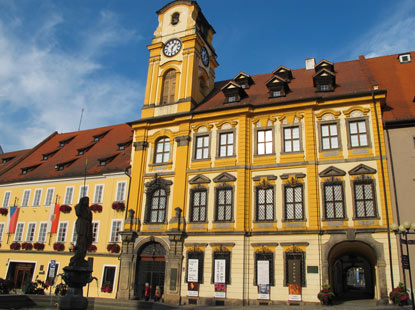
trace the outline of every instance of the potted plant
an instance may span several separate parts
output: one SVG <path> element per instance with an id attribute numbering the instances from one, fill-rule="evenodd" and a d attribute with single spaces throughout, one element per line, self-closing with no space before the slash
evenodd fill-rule
<path id="1" fill-rule="evenodd" d="M 112 204 L 112 209 L 117 210 L 115 211 L 119 211 L 121 212 L 125 210 L 125 206 L 124 202 L 120 201 L 114 201 Z"/>
<path id="2" fill-rule="evenodd" d="M 87 251 L 90 252 L 96 252 L 97 250 L 97 249 L 96 245 L 92 244 L 88 247 Z"/>
<path id="3" fill-rule="evenodd" d="M 395 305 L 402 306 L 407 305 L 409 300 L 409 295 L 406 288 L 404 284 L 400 282 L 398 286 L 399 287 L 394 288 L 390 293 L 389 298 Z"/>
<path id="4" fill-rule="evenodd" d="M 8 213 L 8 209 L 6 208 L 0 208 L 0 215 L 6 216 Z"/>
<path id="5" fill-rule="evenodd" d="M 67 291 L 67 285 L 63 283 L 59 283 L 61 284 L 56 285 L 55 290 L 55 292 L 54 292 L 56 296 L 65 296 Z"/>
<path id="6" fill-rule="evenodd" d="M 61 205 L 60 208 L 60 212 L 65 213 L 70 213 L 72 209 L 72 207 L 68 205 L 63 204 L 65 205 Z"/>
<path id="7" fill-rule="evenodd" d="M 10 249 L 15 250 L 20 250 L 21 246 L 19 242 L 14 242 L 10 244 Z"/>
<path id="8" fill-rule="evenodd" d="M 38 250 L 39 251 L 44 250 L 45 246 L 43 243 L 41 243 L 37 242 L 33 244 L 34 249 Z"/>
<path id="9" fill-rule="evenodd" d="M 32 250 L 33 248 L 33 247 L 32 243 L 28 242 L 24 242 L 23 244 L 22 242 L 21 248 L 24 250 Z"/>
<path id="10" fill-rule="evenodd" d="M 107 245 L 107 250 L 112 253 L 119 253 L 120 251 L 120 246 L 118 244 L 114 243 L 111 243 Z"/>
<path id="11" fill-rule="evenodd" d="M 317 296 L 320 301 L 322 305 L 332 305 L 335 294 L 334 293 L 331 286 L 329 285 L 324 285 L 318 294 L 318 296 Z"/>
<path id="12" fill-rule="evenodd" d="M 98 204 L 94 204 L 90 206 L 90 209 L 92 212 L 96 212 L 101 213 L 103 208 L 102 209 L 102 205 Z"/>
<path id="13" fill-rule="evenodd" d="M 112 291 L 112 286 L 109 284 L 104 284 L 101 288 L 101 292 L 107 293 L 111 293 Z"/>
<path id="14" fill-rule="evenodd" d="M 65 247 L 63 243 L 62 243 L 57 242 L 53 244 L 53 249 L 56 251 L 64 251 Z"/>

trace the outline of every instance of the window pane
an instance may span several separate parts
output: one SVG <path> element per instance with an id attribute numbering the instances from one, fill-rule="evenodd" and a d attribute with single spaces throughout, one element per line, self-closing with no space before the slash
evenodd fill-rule
<path id="1" fill-rule="evenodd" d="M 226 156 L 226 146 L 221 146 L 220 149 L 220 156 Z"/>
<path id="2" fill-rule="evenodd" d="M 367 146 L 368 144 L 367 140 L 367 136 L 366 134 L 362 134 L 358 136 L 360 137 L 360 142 L 361 146 Z"/>
<path id="3" fill-rule="evenodd" d="M 258 147 L 258 154 L 260 155 L 265 154 L 265 145 L 263 144 L 259 144 Z"/>
<path id="4" fill-rule="evenodd" d="M 228 144 L 233 144 L 233 133 L 228 133 L 227 136 L 228 140 Z"/>
<path id="5" fill-rule="evenodd" d="M 330 147 L 329 138 L 323 138 L 322 141 L 322 147 L 324 150 L 329 149 L 330 149 Z"/>
<path id="6" fill-rule="evenodd" d="M 264 142 L 265 140 L 265 135 L 264 131 L 259 131 L 257 132 L 258 136 L 258 142 Z"/>
<path id="7" fill-rule="evenodd" d="M 228 148 L 227 156 L 232 156 L 233 154 L 233 146 L 231 145 L 229 145 Z"/>
<path id="8" fill-rule="evenodd" d="M 208 148 L 204 148 L 203 151 L 203 158 L 208 158 Z"/>
<path id="9" fill-rule="evenodd" d="M 300 151 L 300 144 L 299 140 L 295 140 L 294 142 L 293 140 L 293 151 Z"/>
<path id="10" fill-rule="evenodd" d="M 285 128 L 284 131 L 284 138 L 285 140 L 290 139 L 291 139 L 291 128 Z"/>
<path id="11" fill-rule="evenodd" d="M 292 150 L 291 145 L 291 141 L 285 141 L 285 152 L 291 152 Z"/>
<path id="12" fill-rule="evenodd" d="M 351 122 L 349 123 L 350 133 L 352 134 L 357 133 L 357 126 L 355 122 Z"/>
<path id="13" fill-rule="evenodd" d="M 267 130 L 266 133 L 266 141 L 271 141 L 272 143 L 272 130 Z"/>
<path id="14" fill-rule="evenodd" d="M 351 141 L 351 145 L 352 147 L 359 146 L 358 139 L 356 135 L 350 137 Z"/>
<path id="15" fill-rule="evenodd" d="M 338 145 L 338 141 L 337 137 L 332 137 L 331 140 L 331 144 L 332 148 L 336 148 L 340 147 Z"/>
<path id="16" fill-rule="evenodd" d="M 271 154 L 272 152 L 272 142 L 267 142 L 266 145 L 266 154 Z"/>
<path id="17" fill-rule="evenodd" d="M 321 127 L 321 131 L 322 137 L 326 137 L 329 136 L 329 126 L 327 125 L 322 125 Z"/>
<path id="18" fill-rule="evenodd" d="M 220 137 L 220 144 L 226 144 L 226 134 L 221 134 Z"/>
<path id="19" fill-rule="evenodd" d="M 293 129 L 292 127 L 293 135 L 292 133 L 293 139 L 298 139 L 299 137 L 299 129 L 298 127 L 294 127 Z"/>
<path id="20" fill-rule="evenodd" d="M 359 121 L 358 124 L 359 132 L 362 133 L 366 132 L 366 126 L 365 121 Z"/>

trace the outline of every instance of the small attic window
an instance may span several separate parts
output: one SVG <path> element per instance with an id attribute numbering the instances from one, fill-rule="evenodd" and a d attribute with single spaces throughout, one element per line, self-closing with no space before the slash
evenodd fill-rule
<path id="1" fill-rule="evenodd" d="M 109 131 L 109 130 L 100 134 L 96 135 L 93 136 L 94 140 L 94 142 L 97 142 L 105 136 Z"/>
<path id="2" fill-rule="evenodd" d="M 132 142 L 133 141 L 128 141 L 126 142 L 117 144 L 118 146 L 118 150 L 125 150 Z"/>
<path id="3" fill-rule="evenodd" d="M 232 80 L 234 81 L 241 86 L 242 89 L 249 89 L 250 87 L 253 83 L 253 79 L 247 74 L 243 72 L 241 72 Z"/>
<path id="4" fill-rule="evenodd" d="M 73 164 L 73 161 L 74 163 L 76 159 L 66 162 L 62 163 L 58 163 L 55 167 L 55 168 L 57 171 L 61 171 Z"/>
<path id="5" fill-rule="evenodd" d="M 45 161 L 52 157 L 52 156 L 56 154 L 59 149 L 57 150 L 55 150 L 51 152 L 43 154 L 42 156 L 42 160 Z"/>
<path id="6" fill-rule="evenodd" d="M 106 158 L 98 159 L 99 166 L 105 166 L 111 162 L 117 155 L 114 155 Z"/>
<path id="7" fill-rule="evenodd" d="M 80 156 L 83 155 L 87 152 L 88 152 L 90 148 L 93 148 L 91 147 L 95 144 L 93 143 L 89 145 L 89 146 L 78 149 L 77 148 L 78 154 L 76 155 Z"/>
<path id="8" fill-rule="evenodd" d="M 69 143 L 74 137 L 70 137 L 70 138 L 63 140 L 59 141 L 59 147 L 62 147 Z"/>
<path id="9" fill-rule="evenodd" d="M 409 63 L 411 62 L 411 58 L 409 53 L 407 54 L 405 54 L 399 55 L 399 59 L 400 63 Z"/>
<path id="10" fill-rule="evenodd" d="M 272 97 L 280 97 L 281 95 L 281 91 L 280 90 L 276 91 L 278 90 L 274 91 L 272 91 L 272 94 L 271 92 Z"/>
<path id="11" fill-rule="evenodd" d="M 39 166 L 41 165 L 40 164 L 36 165 L 27 167 L 21 168 L 22 174 L 25 175 L 29 172 L 34 170 L 35 169 Z"/>
<path id="12" fill-rule="evenodd" d="M 237 101 L 237 97 L 234 95 L 235 96 L 230 96 L 226 99 L 228 99 L 227 102 L 231 103 L 232 102 L 236 102 Z"/>
<path id="13" fill-rule="evenodd" d="M 179 16 L 181 15 L 178 12 L 174 13 L 171 17 L 171 24 L 174 25 L 175 25 L 179 23 Z"/>
<path id="14" fill-rule="evenodd" d="M 16 157 L 7 157 L 2 159 L 2 164 L 4 164 L 8 162 L 14 158 Z"/>
<path id="15" fill-rule="evenodd" d="M 313 83 L 315 88 L 317 92 L 327 92 L 334 91 L 336 84 L 336 74 L 326 69 L 322 69 L 317 73 L 313 76 Z"/>
<path id="16" fill-rule="evenodd" d="M 287 92 L 289 92 L 288 82 L 289 81 L 279 76 L 275 75 L 267 82 L 266 81 L 266 85 L 269 91 L 269 98 L 274 98 L 286 96 Z"/>
<path id="17" fill-rule="evenodd" d="M 325 84 L 321 84 L 323 85 L 320 85 L 320 91 L 325 92 L 330 91 L 329 85 Z"/>
<path id="18" fill-rule="evenodd" d="M 234 82 L 235 81 L 231 81 L 227 84 L 221 89 L 224 94 L 226 98 L 226 99 L 225 103 L 229 103 L 238 102 L 243 98 L 247 97 L 247 95 L 244 89 L 239 84 Z"/>

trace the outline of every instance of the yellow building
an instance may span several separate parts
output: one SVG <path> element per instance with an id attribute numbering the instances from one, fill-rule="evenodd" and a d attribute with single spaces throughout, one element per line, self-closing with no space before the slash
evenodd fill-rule
<path id="1" fill-rule="evenodd" d="M 242 71 L 230 80 L 215 83 L 215 69 L 218 65 L 212 39 L 215 32 L 195 1 L 179 0 L 168 4 L 157 12 L 159 23 L 151 43 L 146 93 L 141 119 L 131 123 L 133 129 L 132 174 L 129 207 L 133 211 L 122 232 L 123 250 L 121 256 L 118 298 L 143 298 L 145 282 L 152 286 L 152 298 L 158 285 L 166 302 L 193 304 L 241 304 L 318 302 L 317 295 L 323 284 L 331 284 L 337 296 L 348 299 L 351 295 L 385 301 L 397 271 L 396 241 L 388 236 L 388 220 L 391 214 L 388 179 L 381 114 L 386 92 L 380 89 L 362 60 L 335 63 L 325 60 L 315 63 L 315 59 L 307 59 L 305 68 L 293 70 L 281 65 L 271 73 L 251 76 Z"/>
<path id="2" fill-rule="evenodd" d="M 63 272 L 62 268 L 69 264 L 76 238 L 74 234 L 76 217 L 74 209 L 80 198 L 86 195 L 90 198 L 90 204 L 93 211 L 93 227 L 94 241 L 86 257 L 93 258 L 93 275 L 97 280 L 90 283 L 87 293 L 85 288 L 84 295 L 115 298 L 118 283 L 120 239 L 118 233 L 124 225 L 126 199 L 129 186 L 128 170 L 130 165 L 130 160 L 132 137 L 131 127 L 124 124 L 62 134 L 54 133 L 31 150 L 0 154 L 0 206 L 8 215 L 0 215 L 0 277 L 12 280 L 18 290 L 22 288 L 25 282 L 39 280 L 57 283 L 62 281 L 57 275 Z M 113 292 L 101 292 L 102 287 L 110 287 Z M 17 216 L 14 227 L 11 213 Z M 109 244 L 113 245 L 114 253 L 107 249 Z"/>

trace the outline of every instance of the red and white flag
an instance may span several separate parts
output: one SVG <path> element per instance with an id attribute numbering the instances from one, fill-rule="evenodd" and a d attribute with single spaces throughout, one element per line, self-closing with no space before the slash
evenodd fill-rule
<path id="1" fill-rule="evenodd" d="M 60 206 L 59 204 L 55 204 L 54 208 L 50 207 L 48 226 L 48 232 L 52 233 L 56 233 L 57 231 L 59 221 L 60 211 Z"/>

